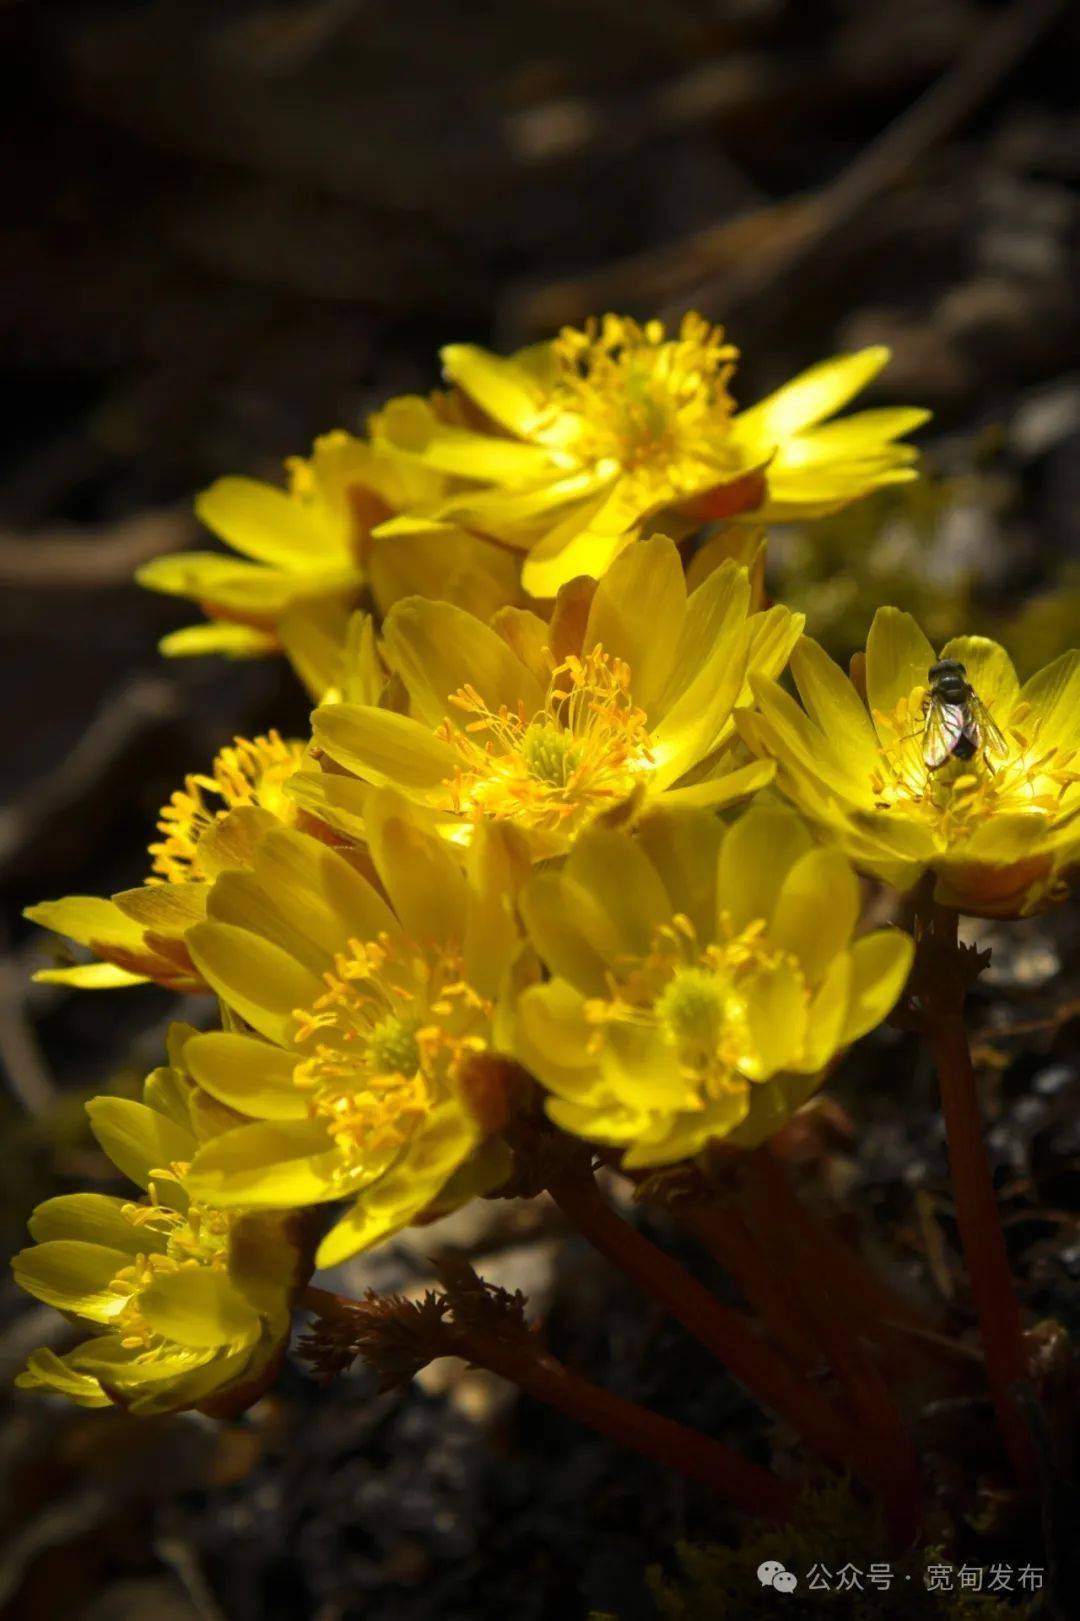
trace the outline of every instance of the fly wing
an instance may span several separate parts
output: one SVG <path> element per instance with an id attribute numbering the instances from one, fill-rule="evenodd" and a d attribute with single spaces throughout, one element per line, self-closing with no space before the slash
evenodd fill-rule
<path id="1" fill-rule="evenodd" d="M 963 735 L 966 717 L 963 707 L 932 700 L 927 714 L 922 743 L 923 760 L 929 770 L 935 770 L 946 762 Z"/>
<path id="2" fill-rule="evenodd" d="M 976 747 L 980 747 L 997 756 L 1004 757 L 1008 752 L 1008 744 L 1003 734 L 994 721 L 989 711 L 977 694 L 971 692 L 967 707 L 973 727 L 969 725 L 967 729 Z"/>

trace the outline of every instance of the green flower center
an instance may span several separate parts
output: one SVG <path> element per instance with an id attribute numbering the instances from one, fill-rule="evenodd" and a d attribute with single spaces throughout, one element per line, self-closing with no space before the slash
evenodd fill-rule
<path id="1" fill-rule="evenodd" d="M 376 1025 L 370 1034 L 369 1055 L 372 1068 L 378 1073 L 412 1076 L 421 1068 L 421 1055 L 416 1036 L 421 1024 L 418 1020 L 391 1015 Z"/>
<path id="2" fill-rule="evenodd" d="M 655 1002 L 655 1014 L 684 1058 L 705 1060 L 716 1054 L 721 1044 L 728 1014 L 728 990 L 718 976 L 708 968 L 691 965 L 678 969 Z"/>
<path id="3" fill-rule="evenodd" d="M 551 786 L 566 787 L 581 763 L 582 755 L 580 747 L 572 734 L 544 722 L 533 721 L 527 728 L 522 738 L 521 752 L 529 773 L 536 779 Z"/>

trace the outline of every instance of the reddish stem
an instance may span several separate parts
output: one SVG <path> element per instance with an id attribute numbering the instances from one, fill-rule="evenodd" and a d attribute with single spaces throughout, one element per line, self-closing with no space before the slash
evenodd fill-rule
<path id="1" fill-rule="evenodd" d="M 656 1414 L 582 1378 L 542 1350 L 522 1347 L 469 1330 L 457 1330 L 458 1352 L 469 1361 L 507 1379 L 532 1396 L 620 1444 L 715 1491 L 744 1513 L 778 1522 L 790 1518 L 795 1490 L 734 1450 L 692 1428 Z"/>
<path id="2" fill-rule="evenodd" d="M 758 1314 L 764 1327 L 797 1368 L 804 1372 L 818 1360 L 819 1350 L 814 1334 L 797 1308 L 790 1291 L 756 1238 L 729 1200 L 720 1205 L 693 1204 L 676 1207 L 673 1213 L 681 1223 L 721 1265 L 737 1285 L 748 1303 Z"/>
<path id="3" fill-rule="evenodd" d="M 927 967 L 919 986 L 924 1034 L 932 1052 L 938 1073 L 958 1225 L 986 1360 L 987 1373 L 1003 1439 L 1020 1480 L 1031 1482 L 1037 1470 L 1037 1452 L 1015 1397 L 1016 1387 L 1028 1381 L 1029 1370 L 1019 1306 L 1013 1283 L 991 1172 L 985 1148 L 979 1102 L 963 1010 L 966 987 L 958 938 L 957 914 L 928 901 L 919 915 L 918 945 Z"/>
<path id="4" fill-rule="evenodd" d="M 642 1288 L 719 1360 L 764 1405 L 784 1417 L 821 1456 L 838 1468 L 859 1467 L 860 1441 L 856 1432 L 821 1394 L 799 1377 L 776 1350 L 752 1331 L 740 1315 L 716 1299 L 683 1268 L 609 1208 L 591 1179 L 555 1184 L 548 1191 L 565 1216 L 607 1258 Z"/>
<path id="5" fill-rule="evenodd" d="M 885 1379 L 831 1296 L 826 1279 L 800 1260 L 799 1236 L 804 1227 L 804 1211 L 776 1157 L 765 1147 L 748 1156 L 747 1197 L 752 1221 L 769 1240 L 769 1249 L 778 1259 L 782 1278 L 807 1319 L 813 1324 L 822 1347 L 847 1396 L 863 1437 L 866 1455 L 897 1538 L 905 1546 L 913 1540 L 921 1520 L 921 1487 L 915 1448 Z"/>
<path id="6" fill-rule="evenodd" d="M 744 1458 L 735 1450 L 693 1428 L 654 1413 L 575 1374 L 548 1353 L 528 1333 L 503 1335 L 452 1319 L 441 1327 L 439 1340 L 430 1347 L 430 1355 L 456 1355 L 515 1384 L 521 1390 L 610 1439 L 716 1492 L 744 1514 L 776 1521 L 790 1518 L 798 1489 Z M 299 1302 L 328 1321 L 348 1321 L 367 1304 L 315 1287 L 306 1288 Z"/>
<path id="7" fill-rule="evenodd" d="M 859 1254 L 817 1213 L 799 1199 L 792 1188 L 784 1166 L 776 1155 L 770 1155 L 779 1177 L 773 1183 L 775 1190 L 783 1186 L 786 1208 L 795 1219 L 800 1246 L 834 1300 L 841 1303 L 871 1338 L 905 1331 L 934 1334 L 938 1327 L 924 1309 L 908 1300 L 872 1271 Z"/>

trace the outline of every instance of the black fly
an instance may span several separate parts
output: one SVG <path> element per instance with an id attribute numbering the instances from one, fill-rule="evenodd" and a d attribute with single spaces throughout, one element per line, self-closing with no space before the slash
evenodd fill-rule
<path id="1" fill-rule="evenodd" d="M 925 718 L 922 739 L 923 760 L 930 771 L 937 770 L 951 758 L 967 762 L 983 749 L 1003 757 L 1008 751 L 1006 740 L 967 679 L 965 666 L 957 660 L 943 659 L 933 665 L 928 672 L 928 689 L 923 708 Z"/>

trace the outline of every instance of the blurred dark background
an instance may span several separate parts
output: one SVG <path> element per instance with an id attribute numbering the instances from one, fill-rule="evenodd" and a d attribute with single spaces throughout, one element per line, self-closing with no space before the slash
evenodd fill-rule
<path id="1" fill-rule="evenodd" d="M 874 397 L 932 406 L 927 484 L 775 545 L 776 584 L 839 654 L 849 654 L 881 599 L 911 605 L 941 639 L 957 629 L 1005 630 L 1027 670 L 1080 636 L 1080 324 L 1075 303 L 1080 125 L 1075 88 L 1080 19 L 1067 4 L 896 0 L 301 0 L 9 3 L 0 10 L 0 101 L 7 130 L 0 240 L 0 360 L 10 423 L 0 447 L 0 872 L 6 921 L 0 939 L 0 1241 L 10 1254 L 35 1199 L 80 1185 L 110 1185 L 80 1119 L 88 1091 L 131 1088 L 157 1057 L 177 1001 L 153 990 L 80 996 L 28 981 L 55 949 L 19 917 L 28 902 L 69 892 L 106 893 L 139 881 L 156 808 L 233 733 L 304 726 L 305 704 L 283 664 L 162 663 L 155 641 L 192 614 L 129 583 L 134 566 L 157 552 L 205 542 L 189 511 L 193 493 L 223 471 L 275 478 L 283 458 L 337 424 L 355 429 L 388 394 L 434 386 L 438 344 L 465 337 L 507 348 L 609 307 L 643 316 L 698 307 L 744 348 L 737 393 L 743 403 L 835 349 L 888 341 L 896 356 Z M 373 1399 L 362 1377 L 320 1394 L 299 1370 L 246 1423 L 219 1431 L 195 1419 L 141 1425 L 11 1398 L 0 1451 L 0 1611 L 26 1617 L 277 1618 L 584 1617 L 592 1606 L 649 1616 L 641 1572 L 682 1537 L 721 1534 L 715 1507 L 471 1376 L 435 1374 L 405 1396 Z M 997 1156 L 1019 1199 L 1062 1216 L 1015 1229 L 1033 1306 L 1075 1313 L 1080 1095 L 1067 1022 L 1052 1017 L 1075 988 L 1070 924 L 1060 919 L 1010 934 L 983 1015 L 1006 1023 L 1014 1003 L 1052 1023 L 1001 1062 Z M 546 1210 L 487 1205 L 452 1233 L 497 1281 L 529 1290 L 561 1352 L 617 1388 L 760 1448 L 764 1432 L 740 1398 L 561 1232 Z M 886 1224 L 906 1265 L 925 1265 L 921 1199 L 940 1200 L 944 1168 L 929 1082 L 898 1037 L 884 1036 L 849 1082 L 859 1139 L 831 1145 L 827 1175 Z M 0 1375 L 9 1380 L 31 1347 L 64 1327 L 0 1279 Z M 358 1269 L 352 1284 L 395 1287 L 426 1275 L 422 1234 Z M 903 1076 L 904 1128 L 890 1123 Z"/>

